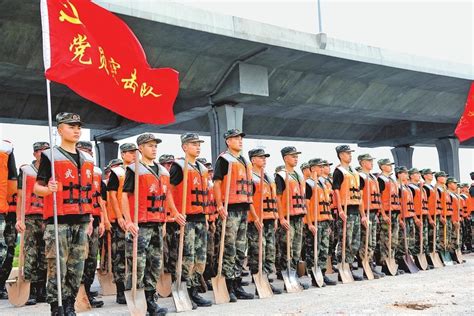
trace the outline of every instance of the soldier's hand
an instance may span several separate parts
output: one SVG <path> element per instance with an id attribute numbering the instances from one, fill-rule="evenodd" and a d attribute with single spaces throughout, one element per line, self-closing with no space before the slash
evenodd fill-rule
<path id="1" fill-rule="evenodd" d="M 210 226 L 208 221 L 206 220 L 205 224 L 206 230 L 207 231 L 209 231 Z"/>
<path id="2" fill-rule="evenodd" d="M 399 224 L 402 229 L 405 229 L 406 226 L 404 221 L 399 221 Z"/>
<path id="3" fill-rule="evenodd" d="M 15 226 L 16 230 L 20 233 L 23 233 L 26 229 L 26 227 L 24 223 L 20 220 L 18 221 L 17 221 Z"/>
<path id="4" fill-rule="evenodd" d="M 415 220 L 415 224 L 419 227 L 421 227 L 421 221 L 420 220 L 416 218 Z"/>
<path id="5" fill-rule="evenodd" d="M 87 230 L 87 235 L 90 237 L 92 235 L 93 229 L 93 223 L 92 219 L 89 223 Z"/>
<path id="6" fill-rule="evenodd" d="M 261 223 L 259 218 L 256 218 L 254 222 L 254 224 L 259 232 L 261 231 L 262 227 L 262 223 Z"/>
<path id="7" fill-rule="evenodd" d="M 176 223 L 177 223 L 181 226 L 185 226 L 186 222 L 186 220 L 185 216 L 179 213 L 177 213 L 175 217 L 175 219 Z"/>
<path id="8" fill-rule="evenodd" d="M 216 226 L 215 222 L 211 222 L 210 227 L 211 232 L 214 233 L 216 232 Z"/>
<path id="9" fill-rule="evenodd" d="M 390 225 L 391 225 L 391 218 L 385 215 L 381 216 L 383 217 L 383 219 L 385 222 L 386 223 Z"/>
<path id="10" fill-rule="evenodd" d="M 361 223 L 366 229 L 368 225 L 367 215 L 366 217 L 365 215 L 361 217 Z"/>
<path id="11" fill-rule="evenodd" d="M 344 222 L 346 222 L 347 218 L 347 216 L 344 212 L 340 211 L 342 212 L 339 212 L 339 218 Z"/>
<path id="12" fill-rule="evenodd" d="M 453 224 L 455 228 L 459 228 L 460 224 L 459 222 L 453 222 Z"/>
<path id="13" fill-rule="evenodd" d="M 111 229 L 111 225 L 110 221 L 106 221 L 104 224 L 105 228 L 106 231 L 110 231 Z"/>
<path id="14" fill-rule="evenodd" d="M 274 230 L 276 231 L 278 228 L 278 221 L 276 220 L 274 220 Z"/>
<path id="15" fill-rule="evenodd" d="M 48 189 L 52 192 L 57 192 L 58 190 L 58 182 L 56 181 L 50 180 L 48 183 Z"/>
<path id="16" fill-rule="evenodd" d="M 444 217 L 440 217 L 440 219 L 441 223 L 445 224 L 446 222 L 446 221 Z"/>
<path id="17" fill-rule="evenodd" d="M 126 226 L 126 222 L 124 218 L 123 217 L 119 217 L 118 219 L 117 217 L 117 222 L 119 226 L 123 231 L 127 231 Z"/>
<path id="18" fill-rule="evenodd" d="M 135 237 L 138 236 L 138 231 L 139 229 L 137 225 L 136 225 L 132 222 L 127 222 L 126 225 L 126 231 L 130 232 L 134 238 Z"/>
<path id="19" fill-rule="evenodd" d="M 289 230 L 290 227 L 288 221 L 285 219 L 280 219 L 280 224 L 285 230 Z"/>
<path id="20" fill-rule="evenodd" d="M 99 226 L 98 230 L 99 234 L 99 237 L 102 237 L 104 235 L 105 231 L 105 227 L 104 223 L 100 223 Z"/>
<path id="21" fill-rule="evenodd" d="M 316 235 L 316 227 L 313 225 L 308 225 L 308 229 L 310 230 L 313 235 Z"/>
<path id="22" fill-rule="evenodd" d="M 228 215 L 227 210 L 224 209 L 223 205 L 219 205 L 221 206 L 218 206 L 217 210 L 219 214 L 219 215 L 223 221 Z"/>
<path id="23" fill-rule="evenodd" d="M 434 227 L 435 226 L 435 222 L 430 218 L 429 219 L 429 224 Z"/>

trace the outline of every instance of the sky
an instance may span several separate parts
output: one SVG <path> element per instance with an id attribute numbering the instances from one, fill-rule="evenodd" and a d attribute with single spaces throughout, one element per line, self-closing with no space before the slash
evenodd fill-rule
<path id="1" fill-rule="evenodd" d="M 395 1 L 381 0 L 372 1 L 338 0 L 320 0 L 323 31 L 331 37 L 425 57 L 465 64 L 473 69 L 474 49 L 473 45 L 474 31 L 474 6 L 471 0 L 455 1 L 399 0 Z M 215 1 L 173 0 L 178 3 L 224 14 L 236 16 L 310 33 L 318 33 L 317 1 L 294 0 L 290 1 L 249 0 L 221 0 Z M 273 169 L 281 163 L 280 148 L 289 145 L 296 146 L 302 153 L 299 161 L 306 161 L 312 158 L 321 157 L 335 163 L 337 159 L 334 148 L 338 144 L 326 143 L 245 139 L 244 146 L 244 153 L 254 147 L 263 147 L 272 155 L 268 162 L 268 168 Z M 0 139 L 8 139 L 14 142 L 17 166 L 32 161 L 32 142 L 48 140 L 47 127 L 0 124 Z M 428 167 L 439 171 L 438 155 L 435 147 L 414 147 L 413 166 L 421 168 Z M 469 182 L 469 172 L 474 171 L 474 149 L 460 149 L 461 182 Z M 159 146 L 159 154 L 170 153 L 177 155 L 181 152 L 179 139 L 179 135 L 167 135 L 157 134 L 164 141 Z M 375 148 L 359 148 L 354 144 L 354 164 L 358 154 L 369 153 L 378 159 L 386 157 L 393 159 L 389 147 Z M 205 142 L 202 147 L 202 156 L 210 159 L 210 137 L 204 137 Z M 82 139 L 89 140 L 89 131 L 84 128 Z M 118 142 L 134 141 L 136 137 Z"/>

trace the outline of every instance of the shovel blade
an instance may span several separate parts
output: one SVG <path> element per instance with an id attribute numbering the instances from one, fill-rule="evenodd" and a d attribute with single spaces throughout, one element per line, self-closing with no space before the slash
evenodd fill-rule
<path id="1" fill-rule="evenodd" d="M 216 304 L 224 304 L 230 302 L 230 299 L 227 287 L 225 280 L 225 277 L 221 276 L 217 276 L 213 278 L 211 278 L 211 283 L 212 283 L 215 301 Z"/>
<path id="2" fill-rule="evenodd" d="M 192 304 L 188 294 L 187 287 L 185 282 L 174 282 L 172 285 L 172 295 L 173 299 L 177 312 L 188 311 L 192 310 Z"/>
<path id="3" fill-rule="evenodd" d="M 85 288 L 83 284 L 81 284 L 78 291 L 76 298 L 74 307 L 77 312 L 83 312 L 91 310 L 92 308 L 89 301 Z"/>
<path id="4" fill-rule="evenodd" d="M 103 272 L 99 271 L 98 276 L 99 282 L 102 290 L 102 294 L 103 296 L 107 296 L 116 295 L 117 291 L 116 292 L 116 287 L 114 281 L 113 273 L 111 272 Z"/>
<path id="5" fill-rule="evenodd" d="M 368 280 L 373 280 L 374 278 L 373 272 L 367 257 L 362 260 L 362 266 L 365 274 Z"/>
<path id="6" fill-rule="evenodd" d="M 132 290 L 126 291 L 124 292 L 127 304 L 128 309 L 130 313 L 130 315 L 135 316 L 145 316 L 147 312 L 147 307 L 145 295 L 143 289 L 136 289 L 135 293 L 134 294 Z"/>
<path id="7" fill-rule="evenodd" d="M 161 273 L 157 283 L 156 289 L 158 293 L 161 297 L 165 298 L 170 296 L 172 291 L 172 278 L 170 273 Z"/>
<path id="8" fill-rule="evenodd" d="M 317 286 L 319 287 L 323 287 L 324 285 L 324 278 L 321 270 L 319 266 L 314 266 L 311 268 L 311 272 L 315 281 Z"/>
<path id="9" fill-rule="evenodd" d="M 425 255 L 423 254 L 417 254 L 415 258 L 415 262 L 417 266 L 420 270 L 427 270 L 428 266 L 428 263 Z"/>
<path id="10" fill-rule="evenodd" d="M 431 263 L 435 268 L 439 268 L 444 267 L 444 265 L 441 260 L 438 253 L 437 252 L 433 252 L 429 254 L 428 258 Z"/>
<path id="11" fill-rule="evenodd" d="M 385 259 L 385 264 L 383 267 L 383 272 L 391 275 L 394 276 L 397 274 L 398 266 L 394 258 L 389 258 Z"/>
<path id="12" fill-rule="evenodd" d="M 342 262 L 338 264 L 338 271 L 341 280 L 343 284 L 350 283 L 354 282 L 354 280 L 348 263 L 344 262 L 345 263 Z"/>
<path id="13" fill-rule="evenodd" d="M 406 254 L 403 257 L 403 263 L 404 267 L 402 267 L 405 272 L 414 273 L 420 272 L 413 260 L 411 256 L 412 255 Z"/>
<path id="14" fill-rule="evenodd" d="M 331 274 L 335 272 L 334 271 L 332 265 L 332 256 L 328 256 L 326 267 L 326 272 L 327 274 Z"/>
<path id="15" fill-rule="evenodd" d="M 288 293 L 297 293 L 302 291 L 301 285 L 300 287 L 297 277 L 296 272 L 296 271 L 291 269 L 287 269 L 287 270 L 282 271 L 283 280 L 284 280 L 285 287 Z"/>
<path id="16" fill-rule="evenodd" d="M 266 274 L 264 274 L 259 272 L 255 274 L 253 274 L 253 277 L 256 288 L 259 298 L 269 298 L 273 296 L 273 292 L 272 290 Z"/>
<path id="17" fill-rule="evenodd" d="M 27 301 L 29 297 L 30 291 L 30 282 L 26 281 L 22 278 L 18 278 L 15 280 L 10 280 L 6 282 L 6 287 L 8 294 L 8 299 L 11 304 L 17 307 L 24 306 Z"/>
<path id="18" fill-rule="evenodd" d="M 441 251 L 441 258 L 444 265 L 449 266 L 454 265 L 454 263 L 450 254 L 449 251 Z"/>
<path id="19" fill-rule="evenodd" d="M 454 253 L 454 258 L 455 256 L 454 260 L 458 263 L 463 263 L 463 258 L 462 251 L 460 249 L 456 249 Z"/>

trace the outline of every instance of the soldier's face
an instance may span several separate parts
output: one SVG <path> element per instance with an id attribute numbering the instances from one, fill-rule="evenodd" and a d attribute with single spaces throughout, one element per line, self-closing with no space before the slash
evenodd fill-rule
<path id="1" fill-rule="evenodd" d="M 81 136 L 81 125 L 77 124 L 67 124 L 63 123 L 58 125 L 58 132 L 62 139 L 65 141 L 73 143 L 77 143 L 79 140 Z"/>
<path id="2" fill-rule="evenodd" d="M 451 182 L 447 185 L 449 190 L 453 191 L 457 191 L 457 183 Z"/>
<path id="3" fill-rule="evenodd" d="M 191 142 L 183 144 L 183 148 L 184 152 L 194 158 L 199 157 L 201 149 L 201 143 L 199 142 Z"/>
<path id="4" fill-rule="evenodd" d="M 361 167 L 365 169 L 370 171 L 371 170 L 373 169 L 373 160 L 362 160 L 360 163 Z"/>
<path id="5" fill-rule="evenodd" d="M 34 150 L 33 155 L 38 162 L 41 160 L 41 153 L 45 150 L 41 149 L 36 151 L 35 152 Z"/>
<path id="6" fill-rule="evenodd" d="M 381 165 L 380 168 L 383 172 L 387 173 L 391 173 L 393 169 L 393 165 Z"/>
<path id="7" fill-rule="evenodd" d="M 265 168 L 266 166 L 266 157 L 264 156 L 259 156 L 257 157 L 253 157 L 252 159 L 252 163 L 258 168 Z"/>
<path id="8" fill-rule="evenodd" d="M 414 173 L 416 174 L 411 175 L 411 180 L 416 183 L 419 182 L 421 177 L 419 173 Z"/>
<path id="9" fill-rule="evenodd" d="M 469 192 L 469 188 L 467 187 L 463 187 L 459 190 L 461 190 L 461 193 L 465 193 L 468 194 Z"/>
<path id="10" fill-rule="evenodd" d="M 153 160 L 156 158 L 157 152 L 157 142 L 155 141 L 151 141 L 149 142 L 148 142 L 139 146 L 141 154 L 147 159 L 152 160 Z"/>
<path id="11" fill-rule="evenodd" d="M 136 153 L 135 149 L 134 151 L 130 151 L 122 152 L 121 157 L 125 164 L 131 164 L 134 160 L 135 162 Z"/>
<path id="12" fill-rule="evenodd" d="M 339 157 L 341 161 L 341 162 L 349 164 L 352 160 L 352 152 L 341 152 L 340 154 L 339 152 Z"/>
<path id="13" fill-rule="evenodd" d="M 426 182 L 427 182 L 431 183 L 433 179 L 433 175 L 431 174 L 426 174 L 424 177 Z"/>
<path id="14" fill-rule="evenodd" d="M 296 166 L 298 162 L 298 154 L 295 154 L 291 155 L 286 155 L 284 158 L 285 163 L 289 165 L 291 167 L 296 167 Z"/>
<path id="15" fill-rule="evenodd" d="M 322 172 L 324 176 L 328 176 L 330 173 L 330 166 L 328 165 L 324 165 L 323 168 Z"/>
<path id="16" fill-rule="evenodd" d="M 243 140 L 242 136 L 238 136 L 234 137 L 231 137 L 226 140 L 227 145 L 229 148 L 230 149 L 236 151 L 241 151 L 242 149 L 243 144 Z"/>
<path id="17" fill-rule="evenodd" d="M 443 176 L 437 178 L 437 182 L 442 183 L 440 184 L 445 184 L 446 182 L 446 180 L 447 178 Z"/>

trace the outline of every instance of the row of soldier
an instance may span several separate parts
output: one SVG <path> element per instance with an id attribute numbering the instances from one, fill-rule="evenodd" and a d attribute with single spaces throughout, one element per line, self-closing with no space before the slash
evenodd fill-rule
<path id="1" fill-rule="evenodd" d="M 374 158 L 368 154 L 358 155 L 359 167 L 354 169 L 351 165 L 353 150 L 347 145 L 337 146 L 336 151 L 340 164 L 331 172 L 331 163 L 317 157 L 301 165 L 302 175 L 296 170 L 299 152 L 293 146 L 281 149 L 284 165 L 278 167 L 273 176 L 265 171 L 267 155 L 263 149 L 250 150 L 247 159 L 242 155 L 244 133 L 235 129 L 224 133 L 227 150 L 219 156 L 214 165 L 199 157 L 201 140 L 195 132 L 181 135 L 184 158 L 175 159 L 170 155 L 162 155 L 156 164 L 158 144 L 162 141 L 151 134 L 139 135 L 136 144 L 127 143 L 120 146 L 121 158 L 110 161 L 104 172 L 94 166 L 92 143 L 79 141 L 82 123 L 78 114 L 61 113 L 56 116 L 61 145 L 51 148 L 45 141 L 33 144 L 35 162 L 22 166 L 17 177 L 12 145 L 4 140 L 1 144 L 0 210 L 4 216 L 0 218 L 4 237 L 0 246 L 2 266 L 0 273 L 1 297 L 6 298 L 5 283 L 12 268 L 17 231 L 25 234 L 25 256 L 24 277 L 31 282 L 29 304 L 48 301 L 53 315 L 58 314 L 55 241 L 53 219 L 53 191 L 56 195 L 62 286 L 62 302 L 66 315 L 73 315 L 76 296 L 82 283 L 92 308 L 104 306 L 91 289 L 97 267 L 99 249 L 111 247 L 117 304 L 126 304 L 124 291 L 131 288 L 132 245 L 134 237 L 138 237 L 137 269 L 138 287 L 144 289 L 148 313 L 161 316 L 168 311 L 156 303 L 156 284 L 166 275 L 176 278 L 180 228 L 184 227 L 182 273 L 193 307 L 211 306 L 212 302 L 199 295 L 207 289 L 212 290 L 211 278 L 215 276 L 218 268 L 219 242 L 225 225 L 222 270 L 230 302 L 255 297 L 244 289 L 244 262 L 246 258 L 251 275 L 259 272 L 259 233 L 262 232 L 262 266 L 266 276 L 276 272 L 277 278 L 284 279 L 286 271 L 293 270 L 304 260 L 308 272 L 314 267 L 321 268 L 322 278 L 321 284 L 311 272 L 312 286 L 337 285 L 326 273 L 344 266 L 340 262 L 349 264 L 349 276 L 358 282 L 370 274 L 376 278 L 403 273 L 403 269 L 390 270 L 386 263 L 393 258 L 400 263 L 406 253 L 405 240 L 410 255 L 422 254 L 427 257 L 431 252 L 471 250 L 471 214 L 474 204 L 468 184 L 461 184 L 441 171 L 434 173 L 429 169 L 397 167 L 393 178 L 393 163 L 388 159 L 378 159 L 380 174 L 373 174 Z M 365 258 L 371 266 L 360 275 L 352 271 Z M 135 193 L 138 197 L 138 222 L 134 221 Z M 271 283 L 271 291 L 278 295 L 283 291 Z M 299 289 L 307 289 L 309 285 L 297 279 Z M 55 178 L 53 182 L 51 165 L 52 155 L 54 159 Z M 105 269 L 107 261 L 102 258 L 100 269 Z M 20 213 L 24 198 L 24 221 Z M 290 239 L 290 257 L 286 251 Z"/>

